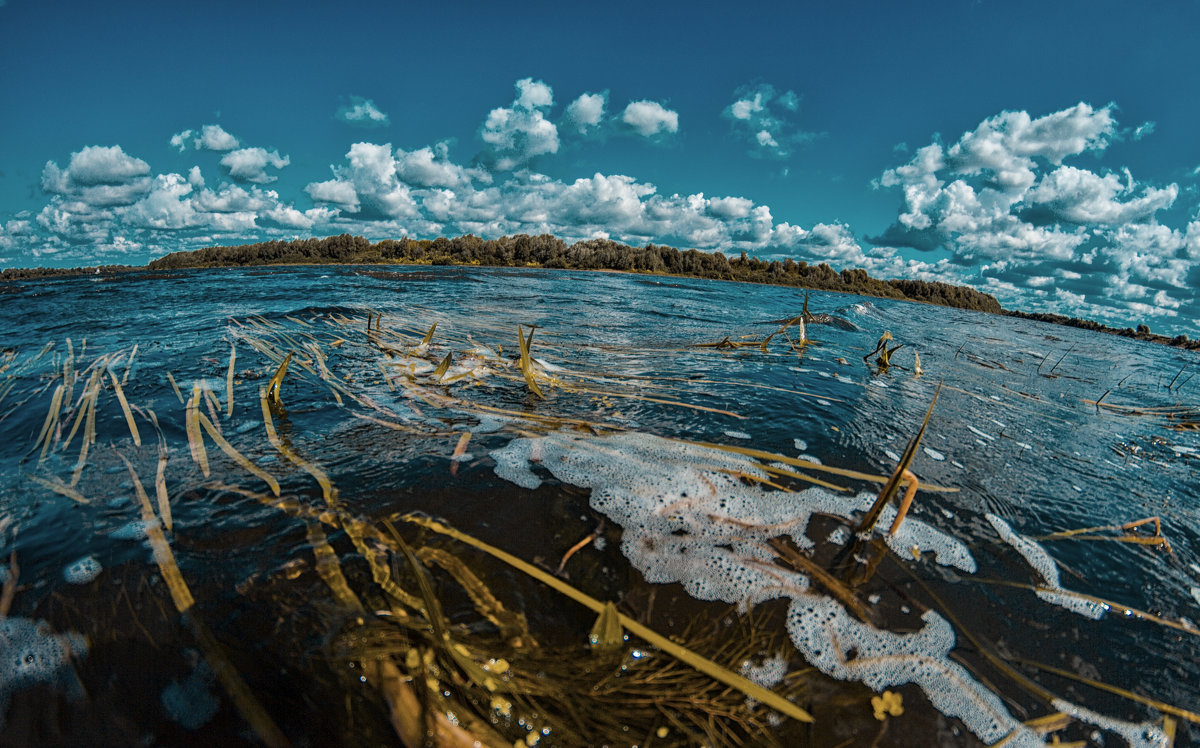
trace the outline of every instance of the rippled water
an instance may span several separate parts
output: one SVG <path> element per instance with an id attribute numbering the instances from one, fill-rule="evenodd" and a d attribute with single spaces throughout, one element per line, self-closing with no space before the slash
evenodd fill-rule
<path id="1" fill-rule="evenodd" d="M 1162 723 L 1161 704 L 1200 712 L 1200 552 L 1195 354 L 1110 336 L 961 310 L 813 292 L 809 308 L 850 324 L 809 324 L 807 346 L 794 326 L 761 345 L 721 348 L 698 344 L 761 341 L 801 311 L 805 293 L 790 289 L 612 274 L 519 270 L 306 267 L 121 275 L 11 284 L 0 291 L 0 555 L 16 554 L 18 584 L 0 639 L 0 695 L 6 740 L 196 743 L 251 739 L 191 630 L 184 627 L 150 549 L 133 472 L 159 513 L 155 482 L 159 461 L 174 523 L 165 536 L 201 618 L 292 742 L 391 741 L 377 697 L 359 694 L 377 713 L 346 707 L 354 680 L 331 652 L 334 595 L 318 573 L 304 519 L 258 498 L 269 485 L 227 457 L 207 434 L 208 477 L 189 451 L 185 401 L 200 387 L 199 409 L 228 442 L 303 506 L 325 507 L 317 480 L 269 442 L 259 396 L 285 353 L 294 354 L 273 419 L 283 444 L 331 480 L 335 508 L 370 522 L 420 511 L 553 571 L 565 551 L 600 526 L 607 543 L 586 545 L 564 570 L 572 583 L 671 634 L 694 616 L 723 619 L 724 603 L 694 604 L 648 560 L 621 553 L 622 521 L 600 498 L 628 493 L 626 505 L 653 513 L 698 511 L 691 522 L 750 524 L 742 515 L 723 518 L 655 473 L 661 437 L 747 448 L 877 475 L 890 475 L 941 383 L 940 395 L 912 469 L 923 483 L 955 491 L 919 491 L 910 516 L 916 526 L 968 548 L 976 569 L 955 568 L 901 546 L 856 590 L 872 611 L 870 627 L 897 635 L 932 630 L 924 611 L 933 610 L 955 635 L 937 668 L 959 667 L 1018 722 L 1077 706 L 1126 723 Z M 994 739 L 938 704 L 935 686 L 875 681 L 813 662 L 831 677 L 812 687 L 811 711 L 842 724 L 786 733 L 818 743 L 965 744 Z M 879 484 L 804 469 L 847 490 L 792 537 L 831 572 L 854 570 L 852 524 Z M 563 646 L 585 638 L 595 616 L 490 560 L 480 570 L 547 640 Z M 757 472 L 773 460 L 721 452 L 736 462 L 728 489 L 750 503 L 791 502 L 777 490 L 806 491 L 803 480 Z M 360 594 L 379 596 L 355 546 L 331 528 L 329 540 Z M 904 696 L 907 711 L 882 738 L 868 699 L 885 685 Z M 533 396 L 517 364 L 517 324 L 535 329 L 531 352 L 544 400 Z M 1073 738 L 1113 746 L 1122 727 L 1076 713 Z M 867 356 L 886 329 L 902 345 L 884 372 Z M 714 480 L 710 453 L 690 445 L 681 456 Z M 83 459 L 89 381 L 95 387 L 94 441 Z M 757 554 L 742 536 L 716 544 L 717 556 Z M 792 631 L 791 669 L 816 658 Z M 814 584 L 805 595 L 763 595 L 817 603 L 825 588 Z M 127 401 L 142 445 L 135 445 L 114 382 Z M 1163 543 L 1150 523 L 1123 531 L 1112 526 L 1158 516 Z M 232 409 L 226 391 L 231 348 L 236 352 Z M 1179 746 L 1195 732 L 1177 710 Z M 567 450 L 552 466 L 531 450 Z M 1041 537 L 1079 528 L 1099 528 L 1067 539 Z M 473 608 L 461 600 L 446 612 L 465 619 Z M 629 442 L 606 442 L 610 433 L 633 434 Z M 773 622 L 787 640 L 785 614 Z M 668 537 L 700 537 L 675 527 Z M 610 462 L 586 462 L 591 449 Z"/>

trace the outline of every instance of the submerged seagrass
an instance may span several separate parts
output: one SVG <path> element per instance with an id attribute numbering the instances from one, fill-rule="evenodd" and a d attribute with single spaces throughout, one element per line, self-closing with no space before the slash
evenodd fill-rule
<path id="1" fill-rule="evenodd" d="M 88 649 L 64 653 L 86 696 L 61 702 L 62 720 L 10 719 L 5 738 L 25 742 L 222 740 L 248 727 L 264 742 L 499 744 L 922 744 L 948 718 L 962 742 L 1029 744 L 1103 736 L 1107 744 L 1160 745 L 1197 729 L 1197 544 L 1191 506 L 1172 497 L 1195 494 L 1196 434 L 1120 409 L 1131 401 L 1148 414 L 1186 412 L 1193 402 L 1170 352 L 1128 349 L 1121 369 L 1108 368 L 1110 340 L 1072 339 L 1050 355 L 1038 331 L 935 310 L 816 294 L 812 307 L 854 324 L 806 326 L 809 300 L 793 292 L 690 281 L 671 288 L 622 277 L 572 278 L 568 290 L 554 274 L 448 270 L 412 281 L 309 268 L 256 281 L 250 273 L 200 275 L 172 289 L 139 277 L 61 282 L 84 326 L 61 338 L 62 323 L 33 294 L 2 310 L 14 340 L 0 365 L 5 557 L 15 551 L 3 597 L 13 620 L 46 620 L 47 632 L 87 635 Z M 89 308 L 158 294 L 192 305 L 188 317 L 107 331 L 85 327 Z M 10 717 L 49 709 L 14 671 L 3 672 L 0 693 L 13 696 Z M 906 347 L 872 366 L 872 348 L 884 330 L 924 351 L 925 378 Z M 1146 679 L 1130 664 L 1152 661 L 1173 677 Z M 135 668 L 124 653 L 150 648 L 162 655 Z M 908 517 L 890 496 L 907 480 Z M 1115 410 L 1084 399 L 1108 387 Z M 596 286 L 592 302 L 575 300 L 582 282 Z M 204 698 L 230 703 L 231 710 L 200 710 Z M 141 478 L 154 473 L 156 508 Z"/>

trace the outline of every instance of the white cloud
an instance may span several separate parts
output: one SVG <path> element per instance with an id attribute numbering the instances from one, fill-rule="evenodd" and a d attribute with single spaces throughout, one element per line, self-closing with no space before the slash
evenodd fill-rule
<path id="1" fill-rule="evenodd" d="M 674 111 L 667 109 L 657 102 L 646 100 L 629 102 L 622 115 L 622 122 L 641 136 L 650 137 L 665 133 L 678 133 L 678 114 Z"/>
<path id="2" fill-rule="evenodd" d="M 1005 112 L 987 119 L 948 148 L 937 142 L 919 149 L 907 164 L 883 172 L 875 186 L 901 188 L 904 201 L 896 223 L 873 242 L 883 245 L 945 250 L 958 282 L 969 282 L 995 293 L 1005 305 L 1053 310 L 1125 326 L 1131 317 L 1146 314 L 1147 304 L 1159 314 L 1179 316 L 1194 300 L 1188 281 L 1197 279 L 1196 257 L 1191 257 L 1191 231 L 1183 232 L 1158 224 L 1158 214 L 1172 207 L 1180 192 L 1175 183 L 1161 187 L 1137 183 L 1129 171 L 1098 173 L 1062 161 L 1089 152 L 1102 152 L 1119 133 L 1111 105 L 1097 110 L 1084 103 L 1037 119 L 1024 112 Z"/>
<path id="3" fill-rule="evenodd" d="M 51 199 L 32 219 L 15 224 L 10 220 L 6 235 L 24 226 L 35 230 L 38 240 L 30 252 L 35 256 L 53 256 L 57 262 L 93 263 L 103 261 L 127 261 L 126 256 L 165 242 L 175 248 L 187 248 L 200 240 L 213 243 L 216 237 L 259 237 L 265 232 L 286 228 L 309 227 L 332 218 L 333 213 L 321 207 L 302 212 L 280 200 L 276 192 L 223 183 L 218 190 L 207 189 L 200 168 L 194 165 L 185 176 L 173 173 L 153 175 L 148 163 L 125 153 L 121 146 L 90 146 L 72 155 L 66 169 L 48 161 L 42 173 L 42 186 Z M 260 178 L 253 167 L 258 154 L 232 164 L 231 170 L 245 177 Z M 268 152 L 263 165 L 286 165 L 286 158 Z M 220 145 L 223 131 L 210 130 L 211 145 Z"/>
<path id="4" fill-rule="evenodd" d="M 584 133 L 597 127 L 602 123 L 606 108 L 608 95 L 606 91 L 598 94 L 586 93 L 582 94 L 568 105 L 566 112 L 567 120 L 573 129 L 580 133 Z"/>
<path id="5" fill-rule="evenodd" d="M 106 185 L 111 186 L 125 185 L 138 178 L 149 175 L 150 166 L 143 160 L 127 155 L 120 146 L 89 146 L 73 154 L 66 170 L 61 172 L 54 161 L 48 162 L 43 172 L 42 187 L 49 192 L 67 193 L 73 189 Z"/>
<path id="6" fill-rule="evenodd" d="M 751 156 L 785 159 L 791 156 L 795 146 L 814 140 L 820 134 L 801 130 L 793 120 L 799 108 L 800 98 L 793 90 L 779 93 L 770 84 L 759 84 L 751 86 L 742 86 L 735 92 L 736 100 L 723 110 L 722 116 L 730 120 L 735 132 L 752 144 Z"/>
<path id="7" fill-rule="evenodd" d="M 1045 209 L 1053 218 L 1067 223 L 1108 226 L 1149 220 L 1159 211 L 1170 207 L 1178 194 L 1178 187 L 1173 184 L 1163 188 L 1143 187 L 1141 197 L 1133 197 L 1135 186 L 1132 176 L 1126 171 L 1124 182 L 1113 173 L 1101 176 L 1089 171 L 1069 166 L 1060 166 L 1051 173 L 1043 175 L 1037 185 L 1023 196 L 1024 203 Z M 1120 201 L 1122 196 L 1129 196 L 1125 202 Z"/>
<path id="8" fill-rule="evenodd" d="M 304 189 L 315 202 L 331 205 L 351 213 L 357 213 L 360 208 L 357 192 L 350 182 L 335 179 L 322 182 L 311 183 Z"/>
<path id="9" fill-rule="evenodd" d="M 268 166 L 278 169 L 284 168 L 290 164 L 290 157 L 281 155 L 276 151 L 270 151 L 257 147 L 233 150 L 221 158 L 220 164 L 225 167 L 230 176 L 236 180 L 261 184 L 275 181 L 278 177 L 265 173 Z"/>
<path id="10" fill-rule="evenodd" d="M 170 139 L 170 145 L 175 148 L 181 153 L 186 151 L 193 134 L 193 130 L 188 129 L 172 135 Z"/>
<path id="11" fill-rule="evenodd" d="M 730 115 L 733 119 L 747 121 L 758 115 L 764 111 L 763 96 L 762 92 L 756 92 L 751 99 L 740 99 L 734 102 L 729 108 Z"/>
<path id="12" fill-rule="evenodd" d="M 334 168 L 334 180 L 307 185 L 306 190 L 314 200 L 356 215 L 357 218 L 371 220 L 411 218 L 420 216 L 419 208 L 408 185 L 401 181 L 398 175 L 398 161 L 393 157 L 391 144 L 380 145 L 361 142 L 353 144 L 346 155 L 347 164 Z"/>
<path id="13" fill-rule="evenodd" d="M 190 146 L 197 150 L 209 150 L 219 152 L 231 151 L 241 145 L 238 139 L 223 129 L 220 125 L 210 124 L 202 127 L 199 133 L 190 129 L 177 133 L 171 137 L 170 144 L 182 153 Z"/>
<path id="14" fill-rule="evenodd" d="M 516 82 L 517 95 L 510 108 L 494 108 L 486 118 L 481 134 L 483 141 L 492 147 L 492 160 L 496 170 L 505 171 L 514 169 L 541 155 L 557 153 L 559 146 L 557 127 L 546 118 L 544 110 L 553 104 L 552 89 L 544 83 L 527 78 Z"/>
<path id="15" fill-rule="evenodd" d="M 515 82 L 518 94 L 513 106 L 528 110 L 548 107 L 553 104 L 552 89 L 542 81 L 534 81 L 531 77 Z"/>
<path id="16" fill-rule="evenodd" d="M 350 104 L 340 107 L 335 114 L 335 118 L 352 125 L 363 127 L 377 127 L 389 125 L 389 119 L 388 115 L 379 110 L 371 99 L 367 99 L 357 96 L 350 96 Z"/>
<path id="17" fill-rule="evenodd" d="M 231 151 L 240 145 L 239 140 L 218 125 L 204 125 L 201 130 L 201 134 L 194 142 L 195 148 L 220 152 Z"/>
<path id="18" fill-rule="evenodd" d="M 451 162 L 448 157 L 448 144 L 443 142 L 431 147 L 426 147 L 408 152 L 397 149 L 395 157 L 397 173 L 400 179 L 409 185 L 421 187 L 453 187 L 473 181 L 486 183 L 491 181 L 491 177 L 485 170 L 465 168 Z"/>

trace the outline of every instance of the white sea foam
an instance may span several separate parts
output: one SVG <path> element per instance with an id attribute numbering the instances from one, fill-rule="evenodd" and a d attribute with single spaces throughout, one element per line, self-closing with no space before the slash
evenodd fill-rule
<path id="1" fill-rule="evenodd" d="M 1160 725 L 1149 723 L 1133 723 L 1115 719 L 1092 711 L 1061 699 L 1054 699 L 1051 703 L 1055 709 L 1081 722 L 1110 731 L 1122 737 L 1130 748 L 1167 748 L 1172 745 L 1171 739 L 1165 734 Z"/>
<path id="2" fill-rule="evenodd" d="M 1036 744 L 1036 736 L 1010 715 L 996 697 L 947 655 L 956 641 L 950 624 L 934 612 L 926 612 L 922 629 L 908 634 L 895 634 L 855 620 L 834 600 L 809 592 L 808 578 L 775 565 L 764 541 L 777 536 L 789 535 L 801 548 L 813 545 L 804 532 L 813 513 L 850 517 L 869 508 L 875 497 L 865 492 L 851 498 L 816 488 L 793 493 L 766 490 L 733 477 L 737 474 L 767 477 L 759 463 L 741 455 L 637 433 L 622 433 L 596 437 L 558 431 L 542 437 L 517 439 L 492 453 L 499 476 L 529 488 L 541 484 L 533 469 L 545 470 L 562 481 L 591 489 L 591 505 L 623 527 L 622 552 L 650 583 L 680 583 L 694 598 L 750 605 L 780 597 L 792 599 L 786 628 L 798 648 L 813 665 L 836 678 L 858 680 L 877 690 L 915 682 L 942 713 L 957 717 L 985 742 L 995 742 L 1012 733 L 1013 745 Z M 932 553 L 936 561 L 972 573 L 977 565 L 964 544 L 916 518 L 908 518 L 888 544 L 903 558 L 912 558 L 912 550 Z M 889 527 L 896 511 L 889 506 L 880 517 L 879 527 Z"/>
<path id="3" fill-rule="evenodd" d="M 1037 596 L 1047 602 L 1092 619 L 1100 619 L 1107 610 L 1107 606 L 1077 596 L 1062 588 L 1057 564 L 1044 548 L 1032 540 L 1016 532 L 1002 519 L 994 514 L 989 513 L 984 516 L 997 532 L 1002 540 L 1012 546 L 1043 579 L 1048 590 L 1037 590 Z"/>

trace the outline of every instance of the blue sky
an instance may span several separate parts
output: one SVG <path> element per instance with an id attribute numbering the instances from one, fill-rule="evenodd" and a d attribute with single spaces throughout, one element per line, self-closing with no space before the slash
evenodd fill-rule
<path id="1" fill-rule="evenodd" d="M 717 10 L 694 3 L 344 3 L 100 3 L 0 1 L 0 267 L 140 263 L 177 249 L 349 232 L 373 238 L 551 232 L 569 240 L 592 237 L 830 262 L 835 268 L 866 267 L 873 275 L 964 282 L 996 295 L 1007 307 L 1069 314 L 1196 337 L 1200 278 L 1200 96 L 1200 70 L 1191 36 L 1200 23 L 1198 2 L 860 2 L 797 4 L 744 2 Z"/>

